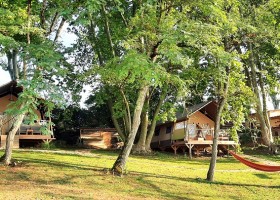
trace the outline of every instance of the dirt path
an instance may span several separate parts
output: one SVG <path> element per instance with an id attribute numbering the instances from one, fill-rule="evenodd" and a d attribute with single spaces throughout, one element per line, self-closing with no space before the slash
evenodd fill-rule
<path id="1" fill-rule="evenodd" d="M 91 157 L 99 157 L 99 155 L 92 153 L 91 154 L 92 149 L 85 149 L 69 150 L 51 150 L 35 149 L 17 149 L 16 151 L 34 152 L 49 153 L 65 154 L 72 155 L 77 155 Z"/>

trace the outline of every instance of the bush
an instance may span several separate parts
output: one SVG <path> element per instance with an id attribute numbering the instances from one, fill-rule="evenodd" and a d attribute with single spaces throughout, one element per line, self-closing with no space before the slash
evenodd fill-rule
<path id="1" fill-rule="evenodd" d="M 247 144 L 253 143 L 252 142 L 251 134 L 247 132 L 244 133 L 242 133 L 239 137 L 240 142 L 242 145 Z"/>
<path id="2" fill-rule="evenodd" d="M 56 147 L 55 143 L 51 141 L 44 141 L 44 142 L 40 144 L 40 148 L 45 149 L 55 149 Z"/>
<path id="3" fill-rule="evenodd" d="M 276 138 L 274 138 L 274 142 L 276 145 L 280 145 L 280 137 Z"/>

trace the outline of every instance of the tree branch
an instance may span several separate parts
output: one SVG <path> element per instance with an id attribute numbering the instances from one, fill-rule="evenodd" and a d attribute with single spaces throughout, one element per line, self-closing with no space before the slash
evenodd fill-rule
<path id="1" fill-rule="evenodd" d="M 102 7 L 102 12 L 105 22 L 105 30 L 109 44 L 112 56 L 115 57 L 115 53 L 114 49 L 111 35 L 110 31 L 108 18 L 106 12 L 105 6 L 103 4 Z"/>
<path id="2" fill-rule="evenodd" d="M 57 42 L 58 39 L 63 27 L 65 22 L 66 22 L 66 20 L 63 16 L 60 23 L 60 24 L 57 30 L 56 35 L 53 42 L 55 42 L 53 43 Z"/>
<path id="3" fill-rule="evenodd" d="M 111 100 L 108 100 L 108 106 L 111 113 L 111 117 L 114 125 L 119 135 L 124 142 L 126 139 L 126 138 L 117 120 L 115 116 L 115 113 L 113 108 L 113 104 Z"/>
<path id="4" fill-rule="evenodd" d="M 42 9 L 40 13 L 40 23 L 42 28 L 45 29 L 45 24 L 46 20 L 45 16 L 45 12 L 47 5 L 47 0 L 43 0 L 42 5 Z"/>
<path id="5" fill-rule="evenodd" d="M 52 33 L 55 27 L 55 24 L 57 20 L 58 16 L 58 12 L 56 12 L 51 23 L 51 24 L 49 28 L 49 32 L 46 34 L 48 35 Z"/>
<path id="6" fill-rule="evenodd" d="M 104 62 L 100 48 L 98 44 L 97 39 L 95 35 L 95 26 L 92 19 L 90 19 L 90 24 L 89 31 L 91 32 L 90 37 L 91 39 L 92 37 L 92 41 L 95 48 L 96 46 L 97 57 L 98 55 L 99 64 L 102 65 L 104 64 Z"/>

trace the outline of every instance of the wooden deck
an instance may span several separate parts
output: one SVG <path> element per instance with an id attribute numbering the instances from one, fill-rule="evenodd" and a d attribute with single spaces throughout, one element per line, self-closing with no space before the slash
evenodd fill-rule
<path id="1" fill-rule="evenodd" d="M 50 135 L 15 135 L 14 141 L 13 144 L 13 148 L 19 148 L 19 145 L 20 141 L 36 141 L 38 142 L 43 141 L 47 141 L 56 140 Z M 6 145 L 6 141 L 7 135 L 0 135 L 0 149 L 4 149 Z"/>
<path id="2" fill-rule="evenodd" d="M 55 138 L 51 135 L 44 135 L 40 129 L 41 129 L 41 125 L 21 125 L 19 131 L 18 130 L 19 140 L 44 140 L 42 141 L 49 140 L 55 140 Z"/>
<path id="3" fill-rule="evenodd" d="M 194 139 L 192 140 L 185 141 L 181 141 L 173 142 L 173 144 L 171 146 L 174 151 L 175 154 L 177 154 L 177 151 L 180 147 L 184 153 L 187 147 L 189 151 L 189 157 L 192 157 L 192 149 L 196 150 L 197 154 L 198 155 L 199 155 L 199 151 L 204 150 L 208 147 L 212 147 L 213 143 L 213 140 L 194 140 Z M 229 146 L 232 146 L 234 148 L 236 148 L 237 144 L 236 142 L 232 140 L 228 140 L 228 138 L 219 138 L 218 143 L 218 149 L 220 149 L 224 150 L 229 148 Z"/>
<path id="4" fill-rule="evenodd" d="M 89 148 L 103 149 L 107 149 L 112 148 L 112 147 L 117 140 L 116 131 L 116 129 L 110 128 L 80 128 L 80 141 L 83 146 Z"/>
<path id="5" fill-rule="evenodd" d="M 197 141 L 199 140 L 193 140 L 185 142 L 185 144 L 189 144 L 202 145 L 212 145 L 213 143 L 213 141 L 211 140 Z M 236 145 L 236 142 L 234 141 L 230 141 L 218 140 L 218 145 Z"/>
<path id="6" fill-rule="evenodd" d="M 202 141 L 196 140 L 191 140 L 189 141 L 183 141 L 175 142 L 171 145 L 174 146 L 179 146 L 177 147 L 181 146 L 194 145 L 213 145 L 213 141 L 211 140 L 206 140 Z M 218 140 L 218 145 L 232 145 L 236 146 L 238 144 L 234 141 L 224 141 Z"/>
<path id="7" fill-rule="evenodd" d="M 23 134 L 19 135 L 19 139 L 22 140 L 55 140 L 55 138 L 54 138 L 50 135 L 21 135 Z"/>

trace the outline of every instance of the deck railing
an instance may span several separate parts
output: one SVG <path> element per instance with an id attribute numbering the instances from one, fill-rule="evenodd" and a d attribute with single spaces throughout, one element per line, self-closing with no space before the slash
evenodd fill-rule
<path id="1" fill-rule="evenodd" d="M 48 124 L 44 121 L 42 120 L 37 124 L 31 125 L 21 124 L 20 129 L 19 127 L 18 134 L 21 135 L 44 135 L 42 131 L 41 130 L 42 126 L 44 126 Z M 52 127 L 50 127 L 50 131 L 52 131 Z M 51 134 L 51 137 L 53 137 L 53 134 Z"/>
<path id="2" fill-rule="evenodd" d="M 187 132 L 189 133 L 186 135 L 186 140 L 213 140 L 214 136 L 214 129 L 204 128 L 200 128 L 202 129 L 196 129 L 191 132 Z M 230 137 L 227 131 L 228 130 L 222 129 L 219 133 L 218 140 L 220 140 L 225 141 L 230 139 Z"/>

